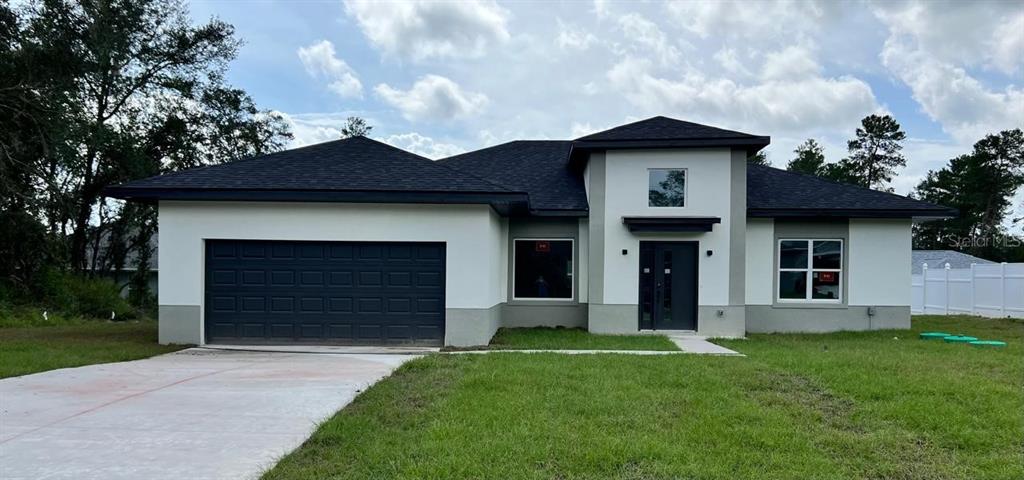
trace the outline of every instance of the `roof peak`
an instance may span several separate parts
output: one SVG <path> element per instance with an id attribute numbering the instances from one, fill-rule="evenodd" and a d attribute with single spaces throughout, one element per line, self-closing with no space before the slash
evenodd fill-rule
<path id="1" fill-rule="evenodd" d="M 653 140 L 684 140 L 742 138 L 747 139 L 758 138 L 758 136 L 708 125 L 658 115 L 653 117 L 636 121 L 577 138 L 576 141 L 608 141 Z"/>

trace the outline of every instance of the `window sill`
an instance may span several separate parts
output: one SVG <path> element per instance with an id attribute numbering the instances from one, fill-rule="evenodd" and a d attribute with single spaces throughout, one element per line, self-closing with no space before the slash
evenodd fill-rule
<path id="1" fill-rule="evenodd" d="M 777 302 L 772 305 L 772 308 L 779 309 L 849 309 L 848 305 L 844 303 L 826 303 L 804 302 Z"/>

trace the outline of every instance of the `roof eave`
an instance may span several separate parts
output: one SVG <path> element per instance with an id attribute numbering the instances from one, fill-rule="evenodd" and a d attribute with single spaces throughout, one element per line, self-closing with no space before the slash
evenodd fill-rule
<path id="1" fill-rule="evenodd" d="M 572 143 L 569 152 L 571 166 L 579 167 L 580 162 L 585 162 L 585 158 L 580 153 L 595 151 L 626 149 L 655 149 L 678 148 L 739 148 L 745 150 L 749 156 L 764 148 L 770 144 L 770 136 L 750 136 L 748 137 L 716 138 L 710 139 L 646 139 L 624 140 L 577 140 Z"/>
<path id="2" fill-rule="evenodd" d="M 835 209 L 817 208 L 747 208 L 747 216 L 757 218 L 796 218 L 800 219 L 823 218 L 907 218 L 915 220 L 932 220 L 954 218 L 958 216 L 957 212 L 951 209 L 859 209 L 839 208 Z"/>
<path id="3" fill-rule="evenodd" d="M 106 196 L 145 203 L 156 203 L 160 201 L 254 201 L 277 202 L 328 202 L 351 203 L 408 203 L 431 204 L 489 204 L 501 213 L 506 214 L 528 209 L 528 195 L 520 192 L 470 192 L 448 191 L 367 191 L 345 190 L 205 189 L 113 186 L 103 190 Z"/>

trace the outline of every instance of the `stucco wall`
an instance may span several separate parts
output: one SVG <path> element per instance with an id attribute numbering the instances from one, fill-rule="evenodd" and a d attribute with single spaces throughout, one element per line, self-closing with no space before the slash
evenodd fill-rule
<path id="1" fill-rule="evenodd" d="M 824 332 L 840 330 L 859 330 L 889 328 L 910 328 L 910 297 L 911 223 L 909 219 L 855 219 L 818 222 L 762 219 L 747 219 L 746 273 L 747 331 L 752 332 Z M 781 303 L 776 299 L 777 279 L 777 241 L 781 238 L 838 238 L 844 240 L 842 302 L 837 304 L 816 304 L 796 302 Z"/>
<path id="2" fill-rule="evenodd" d="M 637 304 L 639 292 L 638 264 L 639 260 L 639 241 L 644 240 L 681 240 L 700 241 L 699 254 L 698 304 L 703 305 L 728 305 L 729 274 L 730 192 L 731 180 L 730 153 L 728 149 L 710 150 L 614 150 L 606 153 L 606 177 L 608 181 L 605 196 L 604 304 Z M 711 232 L 644 235 L 632 234 L 622 222 L 622 216 L 715 216 L 723 219 Z M 649 168 L 687 168 L 687 205 L 683 207 L 648 207 Z M 709 258 L 704 252 L 710 249 L 715 253 Z M 627 255 L 622 255 L 621 249 L 627 249 Z"/>
<path id="3" fill-rule="evenodd" d="M 590 284 L 589 293 L 591 330 L 612 333 L 637 331 L 636 319 L 625 312 L 635 312 L 639 294 L 639 241 L 698 241 L 698 306 L 724 306 L 734 304 L 742 306 L 744 285 L 742 277 L 730 276 L 730 267 L 743 268 L 742 258 L 745 254 L 743 237 L 730 240 L 730 234 L 736 227 L 732 219 L 736 214 L 745 217 L 745 158 L 727 149 L 676 149 L 672 150 L 614 150 L 592 155 L 585 175 L 591 207 L 589 252 Z M 712 216 L 721 218 L 721 223 L 714 225 L 711 232 L 649 234 L 630 232 L 622 222 L 623 216 Z M 653 168 L 687 168 L 686 205 L 682 207 L 648 207 L 649 171 Z M 716 309 L 699 309 L 698 332 L 704 329 L 723 335 L 743 335 L 743 308 L 726 317 L 703 314 Z M 600 312 L 616 312 L 603 320 Z M 735 266 L 730 263 L 734 255 L 739 260 Z"/>
<path id="4" fill-rule="evenodd" d="M 774 227 L 773 219 L 767 218 L 751 218 L 747 220 L 746 243 L 746 269 L 745 297 L 747 305 L 769 305 L 773 303 Z"/>
<path id="5" fill-rule="evenodd" d="M 430 241 L 446 243 L 446 308 L 452 318 L 452 309 L 465 309 L 467 314 L 458 316 L 460 324 L 477 321 L 487 324 L 474 335 L 453 337 L 454 329 L 446 327 L 446 344 L 484 344 L 497 326 L 492 307 L 505 301 L 507 285 L 507 227 L 504 220 L 486 205 L 395 205 L 306 203 L 174 202 L 160 202 L 159 211 L 161 338 L 162 343 L 202 343 L 202 320 L 180 312 L 202 312 L 204 269 L 204 239 L 310 240 L 329 241 Z M 165 326 L 164 310 L 168 312 Z"/>
<path id="6" fill-rule="evenodd" d="M 849 225 L 850 246 L 849 251 L 849 305 L 880 306 L 910 306 L 911 284 L 910 278 L 912 250 L 911 237 L 911 221 L 907 219 L 851 219 Z"/>

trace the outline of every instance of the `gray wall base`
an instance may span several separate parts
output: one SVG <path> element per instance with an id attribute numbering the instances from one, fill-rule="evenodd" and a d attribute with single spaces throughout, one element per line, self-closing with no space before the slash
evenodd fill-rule
<path id="1" fill-rule="evenodd" d="M 702 336 L 713 337 L 722 337 L 741 338 L 745 336 L 746 328 L 746 314 L 747 306 L 698 306 L 697 334 Z M 722 315 L 717 315 L 720 310 Z"/>
<path id="2" fill-rule="evenodd" d="M 450 346 L 470 346 L 487 345 L 501 324 L 501 316 L 502 304 L 497 304 L 490 308 L 473 309 L 469 308 L 446 308 L 445 340 L 443 345 Z"/>
<path id="3" fill-rule="evenodd" d="M 200 345 L 204 343 L 201 307 L 197 305 L 159 305 L 158 310 L 158 340 L 160 344 L 183 344 Z"/>
<path id="4" fill-rule="evenodd" d="M 853 306 L 837 308 L 826 308 L 776 307 L 765 305 L 749 305 L 746 314 L 747 331 L 753 333 L 798 332 L 821 333 L 848 330 L 853 331 L 891 329 L 909 329 L 911 325 L 909 306 L 883 306 L 875 307 L 875 316 L 868 317 L 868 306 Z"/>
<path id="5" fill-rule="evenodd" d="M 588 308 L 588 330 L 593 333 L 602 334 L 634 334 L 638 332 L 638 305 L 610 305 L 589 303 Z"/>
<path id="6" fill-rule="evenodd" d="M 526 304 L 504 304 L 501 315 L 501 326 L 509 328 L 552 327 L 587 328 L 587 315 L 588 311 L 587 304 L 573 304 L 561 305 L 541 304 L 534 305 Z"/>

